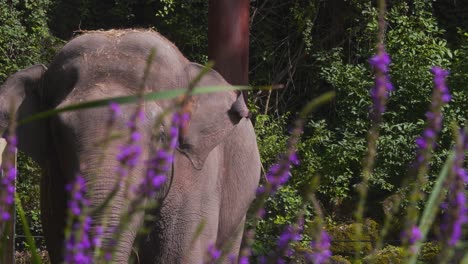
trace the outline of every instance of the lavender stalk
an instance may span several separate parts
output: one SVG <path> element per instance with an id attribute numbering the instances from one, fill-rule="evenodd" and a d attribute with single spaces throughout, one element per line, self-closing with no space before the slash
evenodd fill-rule
<path id="1" fill-rule="evenodd" d="M 409 256 L 416 254 L 414 246 L 422 236 L 415 236 L 417 227 L 418 213 L 417 204 L 424 198 L 424 194 L 420 189 L 427 181 L 427 173 L 429 169 L 429 163 L 432 156 L 432 151 L 436 146 L 437 135 L 439 134 L 442 128 L 442 109 L 444 105 L 448 103 L 451 99 L 448 88 L 446 84 L 446 78 L 449 72 L 438 67 L 433 67 L 431 70 L 434 76 L 434 87 L 430 109 L 426 114 L 427 121 L 427 125 L 422 135 L 416 139 L 417 149 L 417 158 L 414 166 L 417 172 L 416 180 L 409 198 L 409 204 L 407 210 L 405 229 L 402 233 L 402 239 L 406 248 L 409 248 Z"/>

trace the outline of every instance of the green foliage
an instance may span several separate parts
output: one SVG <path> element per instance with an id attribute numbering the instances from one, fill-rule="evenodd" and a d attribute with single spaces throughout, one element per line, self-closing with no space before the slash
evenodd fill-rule
<path id="1" fill-rule="evenodd" d="M 351 257 L 355 254 L 356 250 L 355 249 L 355 242 L 350 242 L 358 240 L 355 233 L 357 223 L 344 224 L 333 222 L 329 222 L 326 227 L 327 231 L 332 238 L 333 242 L 331 246 L 331 250 L 333 254 Z M 366 219 L 362 228 L 363 234 L 360 240 L 369 241 L 375 241 L 379 235 L 379 226 L 374 220 L 370 219 Z M 370 253 L 373 248 L 371 242 L 362 242 L 362 254 L 366 255 Z M 305 231 L 306 233 L 310 230 L 306 229 Z"/>
<path id="2" fill-rule="evenodd" d="M 458 106 L 448 108 L 445 114 L 452 120 L 458 120 L 460 126 L 466 125 L 466 109 L 468 109 L 468 90 L 466 89 L 466 85 L 468 82 L 468 63 L 466 59 L 468 55 L 468 32 L 459 32 L 460 40 L 460 48 L 454 51 L 452 67 L 451 68 L 451 76 L 449 80 L 452 96 L 452 100 L 451 104 Z"/>
<path id="3" fill-rule="evenodd" d="M 428 242 L 423 244 L 421 248 L 419 260 L 423 262 L 423 263 L 432 264 L 438 263 L 438 256 L 441 251 L 441 248 L 440 243 L 436 242 Z"/>
<path id="4" fill-rule="evenodd" d="M 443 37 L 444 31 L 440 29 L 432 13 L 431 2 L 418 0 L 409 5 L 407 1 L 393 1 L 387 13 L 386 48 L 392 58 L 390 77 L 396 89 L 391 95 L 383 121 L 378 146 L 378 153 L 375 169 L 371 177 L 368 204 L 368 214 L 380 220 L 382 216 L 382 201 L 391 194 L 398 190 L 403 181 L 408 178 L 410 166 L 415 157 L 415 138 L 421 134 L 425 124 L 425 113 L 429 107 L 433 86 L 429 69 L 435 65 L 452 69 L 452 74 L 449 79 L 453 99 L 444 110 L 444 126 L 429 173 L 429 183 L 423 188 L 428 191 L 431 187 L 446 157 L 452 141 L 450 124 L 456 121 L 462 126 L 466 124 L 468 91 L 464 88 L 468 82 L 468 64 L 466 60 L 468 53 L 468 34 L 464 34 L 462 44 L 458 50 L 451 50 Z M 340 219 L 350 217 L 354 211 L 355 187 L 361 180 L 362 161 L 367 147 L 367 132 L 370 126 L 368 115 L 372 103 L 368 91 L 373 85 L 373 74 L 366 60 L 375 52 L 377 25 L 377 11 L 369 1 L 350 1 L 351 9 L 361 14 L 353 17 L 354 22 L 347 28 L 351 41 L 333 48 L 316 51 L 317 47 L 306 44 L 308 51 L 317 62 L 318 77 L 337 92 L 335 106 L 326 115 L 320 114 L 309 120 L 298 148 L 300 159 L 305 162 L 293 170 L 293 176 L 285 189 L 301 190 L 315 176 L 321 176 L 321 183 L 318 193 L 326 211 L 331 212 Z M 271 164 L 284 145 L 287 124 L 293 115 L 288 114 L 275 119 L 270 116 L 258 116 L 256 127 L 260 151 L 265 169 Z M 285 208 L 284 201 L 295 202 L 300 193 L 286 191 L 270 199 L 266 210 L 281 214 L 276 218 L 268 216 L 259 229 L 260 233 L 268 233 L 271 238 L 278 237 L 280 230 L 272 224 L 281 219 L 281 226 L 292 222 L 293 217 L 285 217 L 281 209 Z M 304 13 L 299 11 L 293 15 L 306 24 Z M 275 58 L 267 56 L 265 61 Z M 314 5 L 309 0 L 310 7 Z M 310 208 L 308 213 L 313 214 Z M 263 52 L 270 50 L 265 48 Z"/>
<path id="5" fill-rule="evenodd" d="M 37 164 L 28 157 L 20 152 L 18 155 L 18 171 L 17 192 L 21 199 L 24 211 L 25 211 L 31 232 L 33 236 L 43 236 L 40 214 L 40 185 L 41 171 Z M 25 244 L 24 234 L 22 233 L 23 227 L 20 219 L 17 215 L 16 220 L 16 234 L 22 236 L 17 239 L 16 243 L 18 248 L 23 248 Z M 44 247 L 45 245 L 43 239 L 38 239 L 37 242 L 39 247 Z"/>
<path id="6" fill-rule="evenodd" d="M 285 115 L 275 120 L 271 117 L 267 115 L 257 115 L 255 118 L 255 129 L 257 137 L 257 143 L 259 146 L 261 160 L 262 164 L 269 166 L 277 160 L 277 155 L 283 152 L 286 146 L 287 136 L 285 132 L 286 123 L 288 115 Z M 263 168 L 267 170 L 268 166 Z"/>
<path id="7" fill-rule="evenodd" d="M 333 255 L 330 259 L 330 263 L 335 264 L 351 264 L 351 262 L 344 257 L 340 255 Z"/>
<path id="8" fill-rule="evenodd" d="M 49 32 L 47 25 L 47 12 L 50 2 L 49 0 L 16 0 L 12 1 L 0 0 L 0 35 L 0 81 L 5 80 L 7 76 L 17 71 L 30 65 L 48 61 L 54 52 L 54 48 L 58 42 Z"/>
<path id="9" fill-rule="evenodd" d="M 135 0 L 123 1 L 111 0 L 89 1 L 78 1 L 54 0 L 51 8 L 50 23 L 51 29 L 59 38 L 68 39 L 73 36 L 72 31 L 83 30 L 110 29 L 115 28 L 152 28 L 162 33 L 166 37 L 175 43 L 180 50 L 191 60 L 204 64 L 207 62 L 207 49 L 208 1 L 151 0 L 145 0 L 141 1 Z"/>
<path id="10" fill-rule="evenodd" d="M 364 263 L 378 263 L 389 264 L 404 263 L 405 257 L 405 252 L 404 248 L 396 246 L 389 245 L 384 248 L 376 252 L 372 255 L 370 255 L 364 258 Z M 419 254 L 418 263 L 432 264 L 433 263 L 439 263 L 438 256 L 441 250 L 439 242 L 428 242 L 424 243 Z"/>
<path id="11" fill-rule="evenodd" d="M 442 32 L 430 12 L 430 2 L 416 1 L 411 11 L 406 2 L 402 1 L 394 4 L 389 10 L 387 17 L 389 24 L 385 42 L 392 61 L 390 75 L 396 91 L 391 94 L 379 141 L 376 169 L 370 180 L 371 194 L 376 194 L 378 198 L 397 189 L 407 174 L 408 166 L 414 158 L 415 138 L 422 132 L 425 116 L 425 112 L 428 108 L 432 89 L 432 77 L 428 69 L 434 65 L 448 67 L 453 54 L 442 37 Z M 351 198 L 354 194 L 353 186 L 360 181 L 361 162 L 365 152 L 367 131 L 369 127 L 368 114 L 371 105 L 369 90 L 373 83 L 371 70 L 364 58 L 368 58 L 372 55 L 376 28 L 376 10 L 369 4 L 361 4 L 363 16 L 358 18 L 356 26 L 350 30 L 358 33 L 356 49 L 350 56 L 341 48 L 336 48 L 329 52 L 317 53 L 317 59 L 321 64 L 320 76 L 336 90 L 337 94 L 335 113 L 328 131 L 332 140 L 326 146 L 324 163 L 315 169 L 323 178 L 323 184 L 319 191 L 326 199 L 336 202 Z M 441 158 L 445 156 L 449 145 L 449 131 L 445 128 L 435 160 L 432 165 L 433 171 L 439 171 L 441 164 Z M 449 115 L 445 120 L 446 125 L 465 113 L 467 109 L 453 101 L 445 112 L 456 112 L 458 116 Z M 430 178 L 435 179 L 432 171 Z M 367 18 L 367 24 L 361 23 Z"/>
<path id="12" fill-rule="evenodd" d="M 190 60 L 205 64 L 208 60 L 207 52 L 208 42 L 208 1 L 191 1 L 169 0 L 160 0 L 161 4 L 157 9 L 156 18 L 157 20 L 155 24 L 157 30 L 161 32 L 178 46 L 178 47 Z M 197 23 L 192 22 L 197 21 Z"/>
<path id="13" fill-rule="evenodd" d="M 54 49 L 60 42 L 50 34 L 47 24 L 47 14 L 50 3 L 50 0 L 18 0 L 10 1 L 0 0 L 0 47 L 0 83 L 4 81 L 9 75 L 19 70 L 34 64 L 47 62 L 55 52 Z M 39 190 L 40 172 L 38 167 L 28 158 L 21 153 L 18 154 L 18 167 L 19 175 L 17 185 L 17 191 L 21 197 L 32 234 L 36 236 L 42 236 L 42 226 L 40 221 L 39 200 Z M 22 225 L 18 216 L 16 225 L 17 235 L 24 235 L 22 232 Z M 19 237 L 16 242 L 18 248 L 23 248 L 25 241 L 24 237 Z M 44 246 L 44 241 L 38 239 L 39 245 Z"/>
<path id="14" fill-rule="evenodd" d="M 27 251 L 16 251 L 15 254 L 14 259 L 15 257 L 15 264 L 31 264 L 32 262 L 32 255 L 30 251 L 29 250 Z M 41 263 L 47 264 L 50 263 L 49 257 L 47 251 L 45 250 L 40 250 L 38 253 L 40 257 L 41 261 Z"/>
<path id="15" fill-rule="evenodd" d="M 378 251 L 375 255 L 364 258 L 364 263 L 372 263 L 393 264 L 397 264 L 404 263 L 405 255 L 404 249 L 400 247 L 390 245 Z"/>

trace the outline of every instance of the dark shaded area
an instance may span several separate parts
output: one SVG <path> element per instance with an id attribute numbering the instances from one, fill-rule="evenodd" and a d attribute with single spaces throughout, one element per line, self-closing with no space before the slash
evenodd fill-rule
<path id="1" fill-rule="evenodd" d="M 448 41 L 453 47 L 457 47 L 461 45 L 461 40 L 459 35 L 459 31 L 464 32 L 468 31 L 468 0 L 436 0 L 433 5 L 434 14 L 440 24 L 440 26 L 446 30 L 445 36 Z"/>

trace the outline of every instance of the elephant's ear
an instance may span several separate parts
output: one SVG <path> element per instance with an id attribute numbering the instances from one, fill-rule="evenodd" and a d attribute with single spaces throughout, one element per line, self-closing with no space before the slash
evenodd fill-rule
<path id="1" fill-rule="evenodd" d="M 238 122 L 243 118 L 249 115 L 248 109 L 240 92 L 230 91 L 193 96 L 190 109 L 191 113 L 191 118 L 187 128 L 181 135 L 179 149 L 188 156 L 195 168 L 201 169 L 210 152 L 228 136 Z M 203 76 L 196 86 L 200 86 L 229 85 L 220 74 L 213 70 L 211 70 Z M 192 80 L 199 74 L 203 67 L 199 64 L 191 63 L 186 68 L 186 72 L 188 81 Z"/>
<path id="2" fill-rule="evenodd" d="M 10 110 L 16 110 L 17 119 L 22 119 L 40 111 L 40 89 L 43 76 L 47 69 L 43 64 L 39 64 L 27 68 L 17 72 L 9 77 L 0 87 L 0 126 L 3 131 L 7 127 L 9 122 L 8 118 Z M 23 151 L 35 160 L 39 162 L 44 155 L 38 152 L 37 142 L 41 132 L 39 121 L 35 121 L 18 127 L 17 135 L 18 139 L 19 149 Z M 16 109 L 11 109 L 13 102 Z"/>
<path id="3" fill-rule="evenodd" d="M 0 87 L 0 98 L 2 101 L 2 105 L 0 109 L 3 111 L 10 111 L 13 109 L 7 109 L 6 105 L 7 106 L 11 106 L 13 100 L 17 108 L 21 104 L 26 97 L 33 94 L 36 95 L 38 94 L 40 85 L 44 74 L 47 69 L 45 65 L 39 64 L 40 65 L 35 65 L 19 71 L 15 73 L 8 77 L 4 83 Z"/>

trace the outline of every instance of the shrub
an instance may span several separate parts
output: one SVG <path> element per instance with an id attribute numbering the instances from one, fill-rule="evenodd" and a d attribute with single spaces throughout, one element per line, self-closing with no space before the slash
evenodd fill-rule
<path id="1" fill-rule="evenodd" d="M 2 65 L 0 69 L 0 82 L 2 82 L 11 74 L 30 65 L 48 61 L 55 53 L 55 49 L 61 42 L 50 34 L 47 24 L 47 14 L 50 3 L 50 0 L 24 1 L 14 0 L 12 1 L 0 0 L 0 12 L 3 16 L 0 16 L 0 65 Z"/>
<path id="2" fill-rule="evenodd" d="M 16 251 L 15 254 L 15 263 L 18 264 L 28 264 L 32 263 L 32 255 L 30 251 L 29 250 L 26 250 L 22 251 Z M 45 250 L 40 250 L 38 253 L 40 257 L 42 263 L 45 264 L 50 263 L 50 262 L 47 251 Z"/>
<path id="3" fill-rule="evenodd" d="M 39 247 L 45 248 L 45 241 L 41 238 L 43 234 L 42 229 L 42 225 L 40 215 L 40 185 L 41 171 L 38 165 L 27 156 L 20 152 L 18 155 L 18 170 L 17 191 L 21 198 L 30 229 L 33 236 L 38 236 L 37 242 Z M 25 249 L 25 239 L 24 237 L 22 223 L 18 215 L 16 218 L 16 234 L 20 236 L 16 240 L 16 247 L 19 249 Z"/>
<path id="4" fill-rule="evenodd" d="M 356 245 L 355 243 L 362 243 L 361 251 L 363 255 L 369 254 L 373 248 L 372 243 L 378 238 L 379 234 L 379 229 L 378 225 L 374 220 L 370 219 L 366 219 L 363 226 L 363 234 L 361 238 L 357 240 L 355 232 L 357 223 L 344 224 L 336 223 L 332 223 L 328 224 L 326 228 L 331 237 L 333 242 L 331 246 L 331 249 L 334 255 L 350 256 L 350 257 L 354 256 L 356 251 L 355 249 Z M 352 242 L 354 241 L 358 241 L 360 240 L 365 241 L 370 241 L 368 242 Z"/>
<path id="5" fill-rule="evenodd" d="M 364 263 L 369 263 L 390 264 L 397 264 L 404 263 L 405 256 L 404 249 L 400 247 L 390 245 L 378 251 L 375 255 L 364 258 Z"/>
<path id="6" fill-rule="evenodd" d="M 342 256 L 338 255 L 333 255 L 335 256 L 332 256 L 330 260 L 330 264 L 351 264 L 351 262 L 349 260 Z"/>

